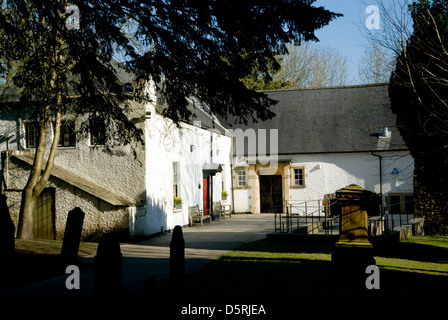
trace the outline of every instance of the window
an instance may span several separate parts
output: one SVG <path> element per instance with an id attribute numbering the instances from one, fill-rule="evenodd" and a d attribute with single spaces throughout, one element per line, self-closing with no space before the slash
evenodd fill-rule
<path id="1" fill-rule="evenodd" d="M 409 194 L 389 194 L 386 198 L 386 202 L 387 206 L 386 209 L 392 214 L 413 214 L 414 212 L 414 199 L 413 195 Z"/>
<path id="2" fill-rule="evenodd" d="M 176 197 L 180 197 L 179 180 L 179 163 L 177 162 L 173 162 L 173 196 Z"/>
<path id="3" fill-rule="evenodd" d="M 292 168 L 292 180 L 291 185 L 294 187 L 305 187 L 305 168 L 303 167 L 299 167 L 295 168 Z"/>
<path id="4" fill-rule="evenodd" d="M 395 214 L 399 214 L 401 213 L 400 196 L 390 196 L 389 199 L 389 206 L 388 206 L 390 213 Z"/>
<path id="5" fill-rule="evenodd" d="M 62 121 L 61 126 L 60 137 L 59 142 L 59 146 L 63 147 L 67 147 L 76 146 L 76 142 L 75 125 L 73 121 L 67 120 L 66 121 Z"/>
<path id="6" fill-rule="evenodd" d="M 238 187 L 245 187 L 247 186 L 246 179 L 246 170 L 242 169 L 243 170 L 237 170 L 237 183 Z"/>
<path id="7" fill-rule="evenodd" d="M 38 123 L 36 122 L 26 122 L 25 125 L 25 129 L 26 147 L 29 148 L 35 148 L 37 147 L 38 139 Z"/>
<path id="8" fill-rule="evenodd" d="M 105 143 L 105 124 L 104 119 L 103 119 L 99 117 L 94 117 L 90 119 L 90 145 L 104 145 Z"/>

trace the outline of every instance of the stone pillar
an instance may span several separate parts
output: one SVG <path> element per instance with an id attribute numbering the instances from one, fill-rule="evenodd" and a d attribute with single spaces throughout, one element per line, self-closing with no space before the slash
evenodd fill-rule
<path id="1" fill-rule="evenodd" d="M 260 213 L 260 201 L 259 192 L 260 194 L 259 187 L 259 176 L 257 172 L 257 165 L 255 164 L 250 164 L 248 170 L 248 185 L 250 188 L 250 204 L 251 212 L 252 214 L 256 214 Z"/>
<path id="2" fill-rule="evenodd" d="M 346 275 L 346 281 L 350 281 L 350 286 L 359 289 L 364 285 L 365 275 L 365 271 L 368 265 L 374 265 L 375 261 L 373 255 L 373 247 L 368 238 L 367 224 L 368 220 L 366 209 L 371 192 L 357 185 L 350 185 L 342 189 L 336 191 L 336 198 L 341 208 L 340 223 L 340 236 L 339 240 L 335 245 L 332 260 L 336 267 L 340 268 L 341 275 Z"/>

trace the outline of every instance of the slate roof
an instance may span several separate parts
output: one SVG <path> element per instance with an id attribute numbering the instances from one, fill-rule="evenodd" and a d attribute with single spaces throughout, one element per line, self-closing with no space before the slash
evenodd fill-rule
<path id="1" fill-rule="evenodd" d="M 405 145 L 396 126 L 395 116 L 390 109 L 388 90 L 388 83 L 378 85 L 369 85 L 334 87 L 317 89 L 279 90 L 264 91 L 271 98 L 279 102 L 270 109 L 276 113 L 275 118 L 262 122 L 250 123 L 246 126 L 238 124 L 233 126 L 231 121 L 221 123 L 229 129 L 240 128 L 244 131 L 252 127 L 258 135 L 258 129 L 267 129 L 267 150 L 269 150 L 269 129 L 278 129 L 278 154 L 334 153 L 343 152 L 366 152 L 386 150 L 407 150 Z M 379 133 L 386 127 L 391 131 L 391 138 L 378 138 Z"/>
<path id="2" fill-rule="evenodd" d="M 135 205 L 135 201 L 124 195 L 120 195 L 112 192 L 108 189 L 75 174 L 57 165 L 53 165 L 51 172 L 51 176 L 53 176 L 102 200 L 115 206 L 122 206 L 126 207 Z M 32 154 L 26 154 L 22 152 L 14 152 L 12 156 L 32 166 L 33 165 L 34 157 Z M 45 167 L 46 163 L 42 166 Z"/>

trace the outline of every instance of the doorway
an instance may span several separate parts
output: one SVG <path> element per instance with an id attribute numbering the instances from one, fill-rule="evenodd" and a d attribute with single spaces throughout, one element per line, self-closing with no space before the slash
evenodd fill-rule
<path id="1" fill-rule="evenodd" d="M 283 211 L 282 198 L 282 175 L 259 175 L 260 191 L 260 213 L 280 213 Z"/>
<path id="2" fill-rule="evenodd" d="M 209 179 L 208 177 L 204 177 L 203 180 L 203 211 L 204 215 L 209 215 Z"/>
<path id="3" fill-rule="evenodd" d="M 55 188 L 47 188 L 42 191 L 36 202 L 35 209 L 33 225 L 33 237 L 37 239 L 42 239 L 55 240 Z"/>

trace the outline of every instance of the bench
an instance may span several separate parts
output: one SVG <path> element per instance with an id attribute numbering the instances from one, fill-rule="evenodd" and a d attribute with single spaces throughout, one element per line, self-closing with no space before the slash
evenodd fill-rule
<path id="1" fill-rule="evenodd" d="M 209 215 L 204 215 L 202 211 L 200 210 L 199 209 L 198 205 L 195 206 L 193 206 L 189 207 L 189 214 L 190 226 L 193 226 L 194 223 L 200 223 L 202 227 L 203 226 L 203 222 L 204 220 L 208 220 L 209 223 L 211 223 L 211 220 Z"/>
<path id="2" fill-rule="evenodd" d="M 228 205 L 222 205 L 221 201 L 216 201 L 218 202 L 214 202 L 214 212 L 218 213 L 220 214 L 220 218 L 222 217 L 226 218 L 226 214 L 227 215 L 230 217 L 231 217 L 231 213 L 230 206 Z M 229 209 L 226 209 L 226 207 L 229 207 Z"/>

